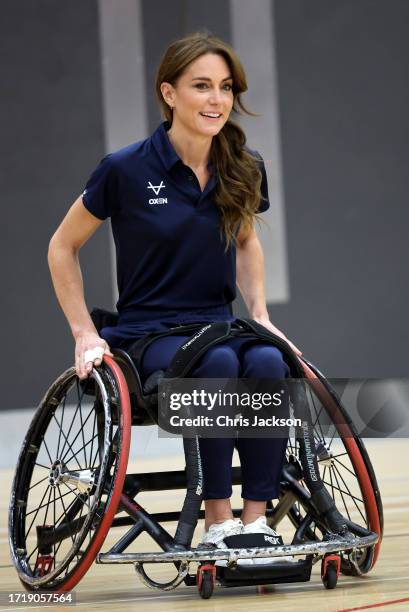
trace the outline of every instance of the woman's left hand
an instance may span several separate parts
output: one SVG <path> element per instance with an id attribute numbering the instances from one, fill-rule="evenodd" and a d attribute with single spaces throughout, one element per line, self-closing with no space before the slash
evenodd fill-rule
<path id="1" fill-rule="evenodd" d="M 280 331 L 277 327 L 272 324 L 268 317 L 252 317 L 253 320 L 262 325 L 271 332 L 278 336 L 288 343 L 292 349 L 298 356 L 302 356 L 302 352 L 286 337 L 284 333 Z"/>

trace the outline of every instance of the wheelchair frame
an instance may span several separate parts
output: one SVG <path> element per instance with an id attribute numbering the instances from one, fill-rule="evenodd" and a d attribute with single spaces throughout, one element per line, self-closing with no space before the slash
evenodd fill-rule
<path id="1" fill-rule="evenodd" d="M 345 537 L 333 534 L 315 508 L 308 490 L 302 483 L 303 475 L 297 455 L 296 442 L 287 446 L 288 457 L 282 472 L 281 488 L 282 494 L 277 505 L 268 504 L 267 515 L 269 524 L 274 527 L 287 515 L 295 528 L 292 544 L 278 547 L 217 549 L 182 547 L 160 524 L 179 520 L 180 512 L 149 513 L 133 499 L 141 492 L 186 488 L 185 471 L 139 474 L 126 474 L 130 443 L 131 426 L 153 422 L 151 404 L 143 395 L 141 381 L 130 356 L 123 350 L 113 349 L 114 359 L 105 356 L 102 366 L 94 369 L 86 381 L 80 383 L 73 368 L 68 369 L 50 387 L 36 411 L 22 447 L 13 484 L 9 515 L 9 537 L 11 556 L 23 586 L 28 590 L 71 591 L 93 563 L 132 563 L 144 585 L 168 591 L 181 584 L 196 585 L 202 598 L 210 598 L 216 583 L 226 586 L 306 581 L 310 579 L 312 565 L 321 560 L 321 577 L 325 588 L 335 588 L 339 573 L 358 576 L 368 573 L 375 564 L 379 553 L 383 529 L 382 503 L 374 472 L 365 448 L 334 391 L 319 370 L 305 359 L 300 359 L 308 384 L 336 425 L 359 487 L 364 507 L 360 512 L 364 525 L 352 521 L 344 499 L 346 485 L 337 481 L 348 517 L 345 521 L 350 531 Z M 85 442 L 82 409 L 79 409 L 81 427 L 73 441 L 69 438 L 79 406 L 91 383 L 95 400 L 87 419 L 94 413 L 92 440 Z M 177 576 L 167 583 L 159 583 L 149 578 L 144 569 L 144 563 L 173 563 Z M 148 533 L 164 552 L 157 553 L 124 553 L 142 532 Z M 278 563 L 263 565 L 239 565 L 238 559 L 281 556 L 306 557 L 293 563 Z M 75 387 L 80 398 L 68 433 L 63 431 L 64 413 L 67 395 Z M 54 421 L 61 427 L 56 452 L 46 448 L 45 463 L 40 463 L 47 430 Z M 330 471 L 337 459 L 323 440 L 315 448 L 319 464 Z M 131 526 L 108 552 L 99 553 L 110 527 Z M 39 506 L 30 511 L 29 492 L 47 480 L 48 484 Z M 75 443 L 83 438 L 84 467 L 78 462 L 81 449 L 75 452 Z M 240 468 L 233 468 L 233 484 L 241 483 Z M 63 515 L 56 520 L 56 505 L 62 501 Z M 75 496 L 66 509 L 63 499 L 70 492 Z M 42 469 L 44 477 L 33 484 L 33 475 Z M 190 565 L 198 562 L 197 573 L 190 573 Z M 37 516 L 36 538 L 30 533 Z M 226 566 L 216 566 L 215 561 L 227 560 Z M 71 469 L 74 458 L 81 469 Z M 37 545 L 32 551 L 28 544 L 33 539 Z M 47 520 L 53 506 L 54 520 Z M 357 495 L 350 497 L 357 507 Z M 115 516 L 123 511 L 129 516 Z M 36 552 L 35 562 L 29 562 Z M 68 492 L 60 494 L 63 486 Z"/>

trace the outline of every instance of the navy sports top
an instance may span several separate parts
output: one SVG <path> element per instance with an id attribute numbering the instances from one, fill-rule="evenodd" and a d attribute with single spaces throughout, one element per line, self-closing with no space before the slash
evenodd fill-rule
<path id="1" fill-rule="evenodd" d="M 170 125 L 165 122 L 161 124 L 151 137 L 128 146 L 106 156 L 99 164 L 87 182 L 83 195 L 83 202 L 88 211 L 101 220 L 110 217 L 116 249 L 119 298 L 117 308 L 120 316 L 141 311 L 141 319 L 146 319 L 146 312 L 152 314 L 171 311 L 217 310 L 233 301 L 236 294 L 236 253 L 233 245 L 224 254 L 225 240 L 221 240 L 219 231 L 220 211 L 213 198 L 217 177 L 212 173 L 203 193 L 194 172 L 183 163 L 175 151 L 167 135 Z M 263 161 L 260 157 L 260 169 L 262 173 L 262 199 L 258 212 L 266 211 L 269 206 L 266 174 Z"/>

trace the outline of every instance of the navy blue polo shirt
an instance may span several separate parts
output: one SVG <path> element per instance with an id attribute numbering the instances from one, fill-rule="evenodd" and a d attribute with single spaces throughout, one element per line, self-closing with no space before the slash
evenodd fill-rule
<path id="1" fill-rule="evenodd" d="M 175 151 L 167 135 L 169 123 L 161 124 L 151 137 L 128 146 L 106 156 L 91 175 L 83 193 L 83 202 L 88 211 L 101 220 L 110 217 L 116 249 L 119 299 L 116 305 L 119 313 L 143 311 L 156 312 L 173 310 L 189 310 L 218 307 L 232 302 L 236 294 L 236 250 L 232 245 L 225 254 L 225 239 L 219 238 L 220 211 L 214 200 L 214 190 L 218 179 L 210 166 L 211 176 L 203 191 L 193 171 L 183 163 Z M 259 158 L 262 175 L 262 200 L 258 212 L 265 211 L 269 206 L 266 174 L 263 161 Z"/>

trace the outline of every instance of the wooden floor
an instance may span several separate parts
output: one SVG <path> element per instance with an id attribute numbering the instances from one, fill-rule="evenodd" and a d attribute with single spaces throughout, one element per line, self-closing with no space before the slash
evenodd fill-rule
<path id="1" fill-rule="evenodd" d="M 144 609 L 154 612 L 158 610 L 236 610 L 276 610 L 281 612 L 292 611 L 304 608 L 326 612 L 344 612 L 348 610 L 371 609 L 409 610 L 409 440 L 373 440 L 366 443 L 377 476 L 384 504 L 385 532 L 379 560 L 373 571 L 363 578 L 340 577 L 337 588 L 332 591 L 325 590 L 320 579 L 318 563 L 313 567 L 312 580 L 308 583 L 259 587 L 246 587 L 230 589 L 217 588 L 211 600 L 200 600 L 195 587 L 180 586 L 176 590 L 168 592 L 152 591 L 139 582 L 132 565 L 94 565 L 75 589 L 77 607 L 101 611 L 105 610 L 128 611 Z M 12 471 L 3 471 L 0 475 L 0 583 L 1 598 L 0 611 L 18 609 L 7 603 L 7 593 L 20 590 L 20 585 L 10 560 L 7 536 L 7 509 L 12 476 Z M 159 492 L 140 495 L 140 503 L 149 511 L 162 511 L 180 508 L 182 492 Z M 140 462 L 137 467 L 131 464 L 128 471 L 160 471 L 182 468 L 181 458 L 162 457 Z M 156 546 L 146 537 L 139 537 L 132 550 L 145 551 L 156 550 Z M 154 576 L 163 579 L 172 577 L 172 570 L 163 565 L 154 569 Z M 111 531 L 103 550 L 126 530 L 118 528 Z M 202 523 L 196 531 L 194 543 L 198 542 L 202 529 Z M 283 526 L 284 540 L 290 533 L 289 526 Z M 239 494 L 235 491 L 235 507 L 239 507 Z M 167 524 L 163 526 L 173 533 L 173 526 Z M 60 611 L 74 608 L 59 606 Z"/>

